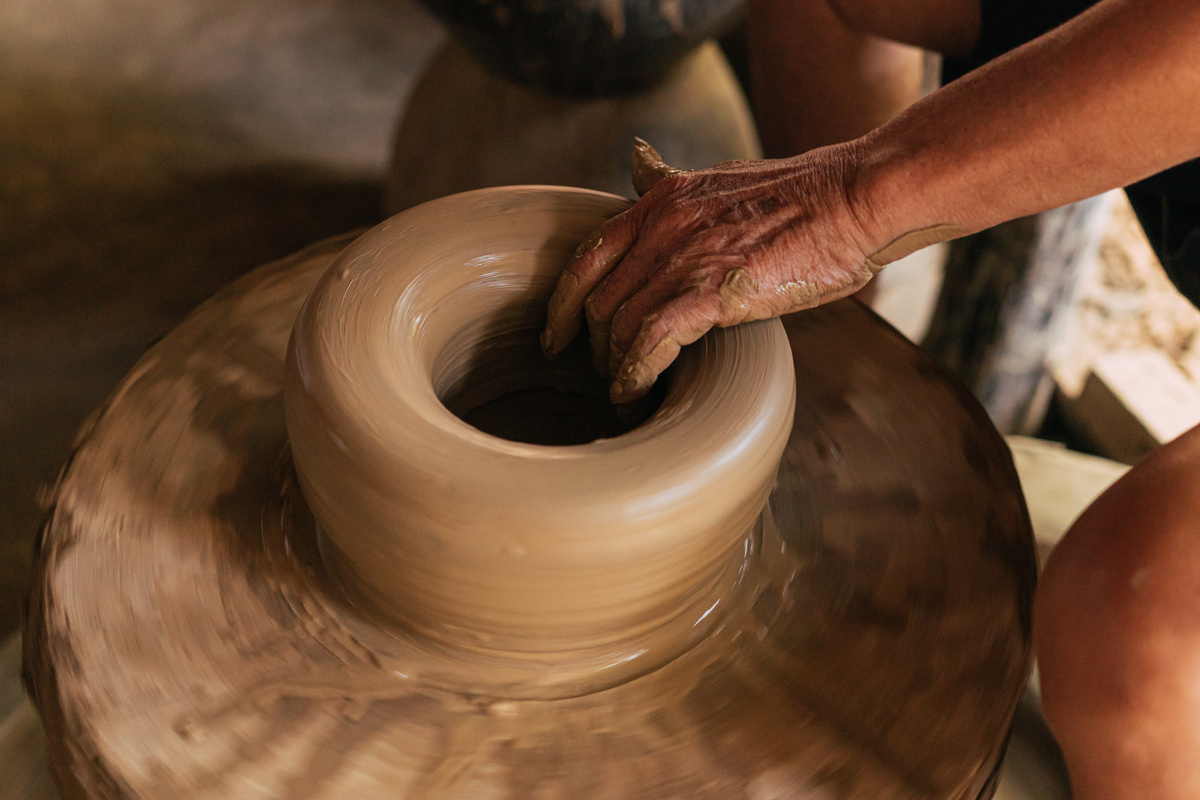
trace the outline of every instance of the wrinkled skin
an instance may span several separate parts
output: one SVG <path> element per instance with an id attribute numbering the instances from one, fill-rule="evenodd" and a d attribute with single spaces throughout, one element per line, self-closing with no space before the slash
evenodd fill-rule
<path id="1" fill-rule="evenodd" d="M 804 309 L 846 296 L 863 287 L 875 273 L 867 258 L 874 250 L 850 203 L 856 164 L 853 147 L 843 145 L 815 150 L 793 159 L 732 162 L 689 173 L 660 167 L 639 203 L 612 219 L 581 244 L 551 299 L 543 346 L 550 356 L 562 350 L 578 334 L 585 313 L 597 369 L 612 378 L 611 399 L 623 403 L 643 395 L 684 346 L 695 341 L 713 326 L 724 327 Z"/>

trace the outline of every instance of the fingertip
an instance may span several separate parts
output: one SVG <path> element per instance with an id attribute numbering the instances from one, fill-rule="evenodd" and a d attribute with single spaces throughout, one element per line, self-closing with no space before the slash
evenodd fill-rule
<path id="1" fill-rule="evenodd" d="M 541 338 L 543 350 L 549 356 L 555 355 L 574 339 L 582 322 L 578 319 L 578 312 L 572 313 L 568 306 L 568 302 L 572 295 L 579 291 L 579 279 L 569 268 L 560 275 L 555 289 L 547 304 L 547 324 Z"/>
<path id="2" fill-rule="evenodd" d="M 559 352 L 559 348 L 557 348 L 552 330 L 547 326 L 540 335 L 540 343 L 543 353 L 547 357 L 553 357 Z"/>
<path id="3" fill-rule="evenodd" d="M 656 311 L 645 317 L 642 326 L 630 347 L 625 353 L 610 393 L 611 397 L 634 398 L 646 393 L 660 375 L 678 356 L 682 347 L 694 342 L 713 326 L 713 319 L 716 315 L 715 298 L 699 301 L 691 293 L 678 296 L 664 304 Z"/>
<path id="4" fill-rule="evenodd" d="M 639 197 L 643 197 L 652 190 L 661 179 L 669 175 L 679 174 L 681 170 L 669 166 L 665 164 L 660 153 L 643 139 L 635 136 L 631 160 L 632 184 Z"/>
<path id="5" fill-rule="evenodd" d="M 614 360 L 611 370 L 614 379 L 610 392 L 610 399 L 614 403 L 628 403 L 639 398 L 648 392 L 660 372 L 647 363 L 645 350 L 638 347 L 646 342 L 648 328 L 643 330 L 637 341 L 627 353 L 619 355 L 615 352 L 610 355 Z"/>
<path id="6" fill-rule="evenodd" d="M 625 404 L 636 401 L 646 395 L 656 382 L 662 370 L 644 360 L 636 361 L 630 357 L 626 357 L 619 370 L 614 371 L 615 379 L 610 389 L 610 400 L 616 404 Z"/>
<path id="7" fill-rule="evenodd" d="M 561 321 L 556 325 L 549 322 L 539 338 L 543 352 L 547 357 L 555 357 L 572 342 L 578 334 L 581 324 L 578 320 L 567 320 L 565 323 Z"/>
<path id="8" fill-rule="evenodd" d="M 610 401 L 616 405 L 625 405 L 633 402 L 644 396 L 649 389 L 649 385 L 642 387 L 636 384 L 626 380 L 618 380 L 613 382 L 610 388 Z"/>
<path id="9" fill-rule="evenodd" d="M 615 380 L 610 387 L 609 398 L 611 403 L 615 405 L 622 405 L 628 403 L 627 395 L 628 391 L 626 383 L 621 380 Z"/>

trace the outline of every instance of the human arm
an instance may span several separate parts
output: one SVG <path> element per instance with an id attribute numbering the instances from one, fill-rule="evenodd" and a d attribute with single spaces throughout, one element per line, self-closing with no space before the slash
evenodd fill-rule
<path id="1" fill-rule="evenodd" d="M 613 366 L 613 400 L 629 400 L 644 392 L 680 349 L 710 328 L 799 310 L 849 294 L 866 283 L 878 268 L 920 246 L 1127 184 L 1200 153 L 1200 6 L 1189 0 L 1105 0 L 1083 16 L 936 92 L 864 138 L 778 161 L 740 162 L 664 178 L 634 207 L 605 225 L 594 248 L 584 247 L 565 273 L 551 305 L 546 341 L 548 351 L 560 350 L 579 328 L 584 302 L 599 367 Z"/>

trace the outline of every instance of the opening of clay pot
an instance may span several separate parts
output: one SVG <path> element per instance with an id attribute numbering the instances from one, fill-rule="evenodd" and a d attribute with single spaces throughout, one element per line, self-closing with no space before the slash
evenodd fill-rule
<path id="1" fill-rule="evenodd" d="M 657 398 L 628 420 L 606 403 L 607 384 L 594 373 L 586 347 L 548 363 L 536 343 L 549 293 L 580 239 L 629 202 L 603 193 L 545 187 L 508 187 L 455 195 L 408 210 L 366 234 L 338 256 L 300 311 L 288 355 L 285 408 L 297 478 L 351 591 L 410 631 L 444 646 L 519 659 L 549 683 L 570 664 L 592 663 L 614 675 L 643 671 L 679 653 L 721 620 L 720 602 L 737 582 L 790 430 L 795 390 L 790 348 L 777 320 L 715 331 L 685 351 Z"/>
<path id="2" fill-rule="evenodd" d="M 478 338 L 463 338 L 448 345 L 434 363 L 434 387 L 440 400 L 454 415 L 483 432 L 511 441 L 553 446 L 581 445 L 626 434 L 645 422 L 661 404 L 670 376 L 662 377 L 649 396 L 637 403 L 617 407 L 608 400 L 609 382 L 595 371 L 585 336 L 579 338 L 551 361 L 542 354 L 539 340 L 544 304 L 530 309 L 516 308 Z"/>

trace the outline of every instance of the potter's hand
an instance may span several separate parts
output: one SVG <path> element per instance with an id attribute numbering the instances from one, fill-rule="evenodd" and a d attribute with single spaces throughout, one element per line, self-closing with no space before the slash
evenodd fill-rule
<path id="1" fill-rule="evenodd" d="M 695 172 L 680 172 L 664 165 L 655 150 L 639 140 L 634 154 L 634 183 L 643 199 L 592 234 L 579 247 L 551 297 L 543 347 L 550 356 L 562 350 L 578 333 L 585 310 L 597 370 L 612 377 L 611 397 L 614 402 L 628 402 L 645 393 L 680 350 L 714 326 L 724 327 L 811 307 L 854 293 L 868 282 L 879 266 L 868 259 L 870 239 L 860 225 L 850 201 L 854 172 L 854 150 L 846 145 L 820 149 L 793 159 L 731 162 Z"/>

